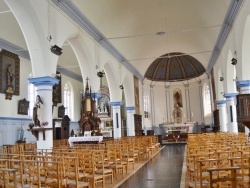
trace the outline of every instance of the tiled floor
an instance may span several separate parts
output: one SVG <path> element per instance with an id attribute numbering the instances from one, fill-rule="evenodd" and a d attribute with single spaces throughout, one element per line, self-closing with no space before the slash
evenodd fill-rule
<path id="1" fill-rule="evenodd" d="M 164 147 L 153 159 L 148 162 L 128 179 L 124 183 L 119 186 L 119 188 L 181 188 L 181 183 L 182 169 L 185 150 L 185 144 L 178 143 L 176 144 L 172 144 L 164 145 Z"/>

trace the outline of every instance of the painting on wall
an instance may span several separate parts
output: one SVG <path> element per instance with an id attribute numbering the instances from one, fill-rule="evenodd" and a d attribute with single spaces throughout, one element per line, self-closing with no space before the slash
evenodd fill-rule
<path id="1" fill-rule="evenodd" d="M 139 82 L 138 78 L 134 76 L 134 89 L 135 103 L 135 108 L 136 114 L 140 114 L 140 110 L 139 97 Z"/>
<path id="2" fill-rule="evenodd" d="M 12 95 L 19 95 L 20 69 L 20 61 L 19 56 L 11 52 L 4 50 L 3 49 L 0 53 L 0 93 L 5 93 L 6 95 L 6 99 L 11 99 Z"/>
<path id="3" fill-rule="evenodd" d="M 57 71 L 56 73 L 56 77 L 59 81 L 59 83 L 54 85 L 53 88 L 53 95 L 52 93 L 53 99 L 52 97 L 53 105 L 56 106 L 57 106 L 57 104 L 62 102 L 61 91 L 61 76 L 60 72 Z"/>
<path id="4" fill-rule="evenodd" d="M 174 107 L 178 107 L 176 106 L 180 107 L 183 107 L 182 97 L 182 93 L 180 89 L 175 89 L 173 95 L 174 103 Z"/>

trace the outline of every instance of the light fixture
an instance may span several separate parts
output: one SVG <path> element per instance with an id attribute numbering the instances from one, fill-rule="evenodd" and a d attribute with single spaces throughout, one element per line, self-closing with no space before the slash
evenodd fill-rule
<path id="1" fill-rule="evenodd" d="M 163 31 L 159 31 L 161 32 L 157 32 L 156 35 L 161 36 L 165 34 L 165 32 Z"/>
<path id="2" fill-rule="evenodd" d="M 105 71 L 99 71 L 98 73 L 97 71 L 97 76 L 101 78 L 103 77 L 105 73 L 103 72 Z"/>
<path id="3" fill-rule="evenodd" d="M 56 55 L 60 56 L 62 53 L 62 49 L 56 45 L 52 46 L 51 46 L 50 50 L 52 50 L 50 51 Z"/>
<path id="4" fill-rule="evenodd" d="M 124 88 L 123 84 L 119 86 L 120 89 L 124 89 Z"/>
<path id="5" fill-rule="evenodd" d="M 232 58 L 231 62 L 232 60 L 232 63 L 230 64 L 235 65 L 237 64 L 237 59 L 236 58 Z"/>
<path id="6" fill-rule="evenodd" d="M 222 77 L 220 77 L 220 81 L 223 81 L 225 79 Z"/>

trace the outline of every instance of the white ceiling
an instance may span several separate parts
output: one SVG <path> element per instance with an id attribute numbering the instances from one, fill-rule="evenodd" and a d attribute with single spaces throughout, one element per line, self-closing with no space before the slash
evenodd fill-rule
<path id="1" fill-rule="evenodd" d="M 151 62 L 158 57 L 164 54 L 172 52 L 179 52 L 186 53 L 191 55 L 201 62 L 206 69 L 208 64 L 230 3 L 230 0 L 137 0 L 76 0 L 72 0 L 75 5 L 88 19 L 106 38 L 108 42 L 112 44 L 141 75 L 144 75 L 147 68 Z M 8 41 L 25 49 L 27 48 L 19 27 L 12 13 L 6 13 L 9 9 L 6 5 L 3 0 L 0 0 L 0 24 L 6 26 L 0 30 L 0 38 Z M 74 53 L 68 44 L 63 47 L 63 54 L 59 59 L 59 64 L 80 75 L 77 62 L 69 65 L 66 62 L 73 62 L 66 59 Z M 156 35 L 157 32 L 166 32 L 162 35 Z M 69 2 L 70 0 L 61 0 L 58 2 Z"/>

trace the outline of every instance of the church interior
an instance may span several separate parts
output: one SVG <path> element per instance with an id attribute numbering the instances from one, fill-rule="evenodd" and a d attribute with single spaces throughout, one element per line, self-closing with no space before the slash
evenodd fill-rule
<path id="1" fill-rule="evenodd" d="M 21 0 L 17 1 L 0 0 L 0 176 L 0 187 L 24 187 L 28 186 L 49 187 L 132 187 L 136 184 L 140 187 L 179 187 L 183 188 L 198 187 L 249 187 L 250 181 L 249 135 L 250 121 L 250 52 L 250 2 L 242 0 L 187 0 L 144 0 L 130 1 L 114 0 L 93 1 L 81 0 Z M 162 172 L 158 175 L 157 168 Z"/>

